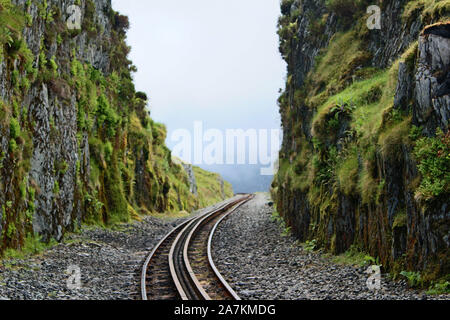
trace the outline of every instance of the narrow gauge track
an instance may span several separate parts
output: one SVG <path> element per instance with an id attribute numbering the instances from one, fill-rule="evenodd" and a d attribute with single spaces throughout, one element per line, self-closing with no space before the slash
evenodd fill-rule
<path id="1" fill-rule="evenodd" d="M 212 260 L 211 249 L 212 238 L 217 227 L 225 217 L 233 212 L 240 206 L 252 199 L 254 195 L 238 195 L 218 207 L 213 209 L 202 215 L 184 222 L 174 229 L 161 240 L 146 259 L 141 272 L 141 300 L 241 300 L 238 296 L 219 273 Z"/>

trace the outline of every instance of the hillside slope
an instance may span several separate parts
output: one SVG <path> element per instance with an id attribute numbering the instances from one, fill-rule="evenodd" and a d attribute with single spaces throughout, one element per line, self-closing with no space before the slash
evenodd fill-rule
<path id="1" fill-rule="evenodd" d="M 448 208 L 450 173 L 450 135 L 448 130 L 450 111 L 450 47 L 449 26 L 450 1 L 422 0 L 418 1 L 390 0 L 380 2 L 381 14 L 381 30 L 370 30 L 366 24 L 369 17 L 365 10 L 375 1 L 325 0 L 283 0 L 281 4 L 282 15 L 279 20 L 280 51 L 288 64 L 288 76 L 285 90 L 279 98 L 284 138 L 280 155 L 280 169 L 272 185 L 277 209 L 301 241 L 316 239 L 318 245 L 337 255 L 349 249 L 363 251 L 378 259 L 385 269 L 397 273 L 404 270 L 420 271 L 424 282 L 449 275 L 450 213 Z M 431 27 L 425 27 L 438 22 L 447 22 Z"/>
<path id="2" fill-rule="evenodd" d="M 45 240 L 53 238 L 60 240 L 67 230 L 71 230 L 83 222 L 109 225 L 126 221 L 140 213 L 193 210 L 206 201 L 192 190 L 187 171 L 180 165 L 172 162 L 170 150 L 165 146 L 166 130 L 164 125 L 156 123 L 150 118 L 147 109 L 147 96 L 141 92 L 136 92 L 132 79 L 135 68 L 127 57 L 130 49 L 125 42 L 128 18 L 113 11 L 110 0 L 43 0 L 0 0 L 0 252 L 9 247 L 19 248 L 37 233 Z M 74 4 L 81 10 L 81 30 L 69 28 L 74 12 L 67 9 Z M 215 188 L 220 188 L 221 184 L 217 179 Z"/>

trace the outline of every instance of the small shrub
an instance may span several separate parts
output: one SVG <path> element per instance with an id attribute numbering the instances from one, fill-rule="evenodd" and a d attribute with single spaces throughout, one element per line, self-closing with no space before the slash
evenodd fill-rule
<path id="1" fill-rule="evenodd" d="M 336 103 L 336 106 L 335 106 L 330 109 L 330 113 L 337 114 L 341 114 L 350 115 L 356 108 L 356 106 L 351 100 L 349 101 L 348 102 L 341 99 Z"/>
<path id="2" fill-rule="evenodd" d="M 271 220 L 276 223 L 280 225 L 280 226 L 283 230 L 281 234 L 284 237 L 288 236 L 291 232 L 292 228 L 286 225 L 286 224 L 284 220 L 279 214 L 276 210 L 274 210 L 271 217 Z"/>
<path id="3" fill-rule="evenodd" d="M 271 221 L 273 222 L 282 223 L 283 221 L 283 220 L 279 214 L 276 210 L 274 210 L 271 216 Z"/>
<path id="4" fill-rule="evenodd" d="M 120 119 L 115 110 L 111 106 L 108 100 L 105 95 L 101 95 L 98 97 L 96 114 L 97 116 L 97 122 L 100 127 L 104 125 L 106 130 L 108 137 L 112 137 L 115 136 L 116 129 L 120 123 Z"/>
<path id="5" fill-rule="evenodd" d="M 281 235 L 284 237 L 286 237 L 290 235 L 292 230 L 292 227 L 285 227 Z"/>
<path id="6" fill-rule="evenodd" d="M 437 136 L 432 138 L 425 137 L 417 141 L 414 150 L 414 154 L 418 162 L 418 169 L 422 176 L 422 181 L 416 193 L 416 198 L 426 200 L 430 200 L 439 196 L 447 192 L 450 184 L 450 132 L 444 134 L 439 128 L 438 131 Z"/>
<path id="7" fill-rule="evenodd" d="M 20 125 L 18 120 L 14 118 L 11 118 L 10 121 L 10 135 L 11 139 L 15 139 L 19 137 L 21 132 L 21 130 Z"/>
<path id="8" fill-rule="evenodd" d="M 294 2 L 294 0 L 282 0 L 281 3 L 281 13 L 284 15 L 289 15 L 291 10 L 291 8 Z"/>
<path id="9" fill-rule="evenodd" d="M 51 248 L 57 244 L 56 240 L 50 240 L 50 242 L 46 243 L 43 242 L 41 236 L 37 235 L 29 234 L 25 237 L 23 246 L 19 249 L 6 249 L 3 256 L 4 259 L 23 259 L 31 255 L 39 254 L 45 250 Z"/>
<path id="10" fill-rule="evenodd" d="M 423 129 L 414 125 L 412 125 L 409 135 L 409 138 L 413 141 L 415 141 L 419 139 L 422 135 Z"/>
<path id="11" fill-rule="evenodd" d="M 111 157 L 113 153 L 113 147 L 110 141 L 107 141 L 104 146 L 104 152 L 106 160 L 109 162 L 111 161 Z"/>
<path id="12" fill-rule="evenodd" d="M 55 180 L 54 184 L 53 193 L 56 195 L 58 195 L 60 191 L 59 182 Z"/>
<path id="13" fill-rule="evenodd" d="M 338 182 L 339 182 L 339 186 L 341 190 L 344 194 L 349 195 L 356 193 L 357 189 L 358 176 L 359 170 L 359 163 L 358 154 L 356 148 L 353 148 L 346 158 L 339 163 L 337 167 L 336 173 Z"/>
<path id="14" fill-rule="evenodd" d="M 444 281 L 446 282 L 436 283 L 431 286 L 427 292 L 427 294 L 431 295 L 448 294 L 450 293 L 450 282 L 448 281 Z"/>
<path id="15" fill-rule="evenodd" d="M 50 60 L 49 61 L 51 69 L 55 72 L 58 70 L 58 66 L 55 60 L 56 59 L 55 56 L 52 56 Z"/>
<path id="16" fill-rule="evenodd" d="M 125 33 L 124 32 L 129 29 L 130 25 L 128 17 L 123 15 L 117 14 L 115 16 L 114 26 L 115 30 Z"/>
<path id="17" fill-rule="evenodd" d="M 18 38 L 15 38 L 13 35 L 12 41 L 9 42 L 6 47 L 6 52 L 11 56 L 12 56 L 16 55 L 19 51 L 23 44 L 23 40 Z"/>
<path id="18" fill-rule="evenodd" d="M 319 185 L 326 185 L 333 182 L 333 179 L 335 175 L 335 169 L 338 159 L 338 152 L 335 147 L 331 147 L 327 152 L 327 156 L 325 160 L 321 160 L 319 156 L 315 155 L 313 158 L 313 167 L 315 171 L 315 182 Z"/>
<path id="19" fill-rule="evenodd" d="M 88 193 L 85 193 L 84 198 L 84 203 L 86 210 L 86 215 L 84 221 L 85 223 L 89 224 L 93 224 L 93 225 L 102 223 L 102 211 L 104 207 L 104 204 L 100 201 L 98 199 L 98 191 L 94 190 L 92 195 Z"/>
<path id="20" fill-rule="evenodd" d="M 359 249 L 357 245 L 352 245 L 346 252 L 340 255 L 333 258 L 333 261 L 336 263 L 346 265 L 350 265 L 362 267 L 366 267 L 372 265 L 379 265 L 380 267 L 379 259 L 375 258 L 364 252 Z"/>
<path id="21" fill-rule="evenodd" d="M 410 116 L 403 121 L 397 124 L 392 126 L 381 133 L 379 139 L 379 143 L 383 157 L 386 159 L 398 160 L 402 158 L 403 152 L 403 146 L 409 144 L 409 137 L 411 120 Z M 392 121 L 397 122 L 403 118 L 394 114 L 392 120 Z"/>
<path id="22" fill-rule="evenodd" d="M 312 252 L 315 251 L 315 250 L 317 246 L 317 240 L 313 239 L 313 240 L 308 241 L 307 240 L 303 246 L 304 250 L 308 252 Z"/>
<path id="23" fill-rule="evenodd" d="M 14 153 L 18 148 L 17 144 L 15 139 L 11 139 L 9 145 L 9 150 Z"/>
<path id="24" fill-rule="evenodd" d="M 148 98 L 146 93 L 144 92 L 139 92 L 141 91 L 137 92 L 136 92 L 135 96 L 137 96 L 135 97 L 144 101 L 148 101 Z"/>
<path id="25" fill-rule="evenodd" d="M 418 272 L 412 272 L 402 271 L 400 274 L 405 277 L 407 278 L 409 286 L 413 288 L 422 286 L 423 283 L 421 274 Z"/>
<path id="26" fill-rule="evenodd" d="M 355 21 L 354 17 L 358 12 L 362 12 L 369 4 L 369 2 L 364 0 L 326 0 L 325 4 L 330 11 L 335 12 L 337 16 L 341 19 L 345 26 L 348 26 Z"/>
<path id="27" fill-rule="evenodd" d="M 84 69 L 82 63 L 80 62 L 76 59 L 74 59 L 71 64 L 71 72 L 74 77 L 84 76 Z"/>

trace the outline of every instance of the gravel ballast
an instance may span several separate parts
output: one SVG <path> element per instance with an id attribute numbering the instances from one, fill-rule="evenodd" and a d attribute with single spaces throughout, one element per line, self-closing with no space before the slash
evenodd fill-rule
<path id="1" fill-rule="evenodd" d="M 130 300 L 136 298 L 139 288 L 138 282 L 141 265 L 146 256 L 164 235 L 182 220 L 163 220 L 150 216 L 144 218 L 142 222 L 137 222 L 120 226 L 117 230 L 94 228 L 83 229 L 80 233 L 68 235 L 64 243 L 58 245 L 39 255 L 22 260 L 12 260 L 0 262 L 0 299 L 15 300 Z M 79 268 L 81 276 L 81 289 L 69 289 L 67 282 L 70 276 L 67 272 L 70 265 Z"/>
<path id="2" fill-rule="evenodd" d="M 247 300 L 263 300 L 267 299 L 284 300 L 351 300 L 355 299 L 370 300 L 396 300 L 449 299 L 450 295 L 430 296 L 423 293 L 409 289 L 405 280 L 395 282 L 382 275 L 380 290 L 370 290 L 366 283 L 369 276 L 366 272 L 367 267 L 363 268 L 334 264 L 331 258 L 318 253 L 306 251 L 292 236 L 282 236 L 283 231 L 279 224 L 271 219 L 273 208 L 269 206 L 270 199 L 268 194 L 257 194 L 255 198 L 241 207 L 227 218 L 219 227 L 213 239 L 213 256 L 217 267 L 225 278 L 241 298 Z"/>
<path id="3" fill-rule="evenodd" d="M 320 254 L 306 251 L 290 236 L 282 236 L 282 229 L 277 222 L 272 221 L 271 216 L 273 209 L 267 204 L 270 200 L 267 194 L 257 194 L 256 198 L 241 207 L 221 224 L 217 230 L 213 243 L 213 255 L 218 268 L 230 284 L 243 299 L 250 300 L 273 299 L 279 300 L 320 299 L 449 299 L 449 296 L 428 296 L 422 293 L 408 289 L 405 281 L 393 282 L 382 276 L 382 290 L 372 291 L 367 288 L 366 281 L 368 276 L 365 272 L 366 268 L 358 268 L 333 264 L 331 259 Z M 138 298 L 140 269 L 145 258 L 163 236 L 185 219 L 161 219 L 149 216 L 138 222 L 122 225 L 114 230 L 99 228 L 83 228 L 79 233 L 67 235 L 65 242 L 57 245 L 39 255 L 23 259 L 7 260 L 0 261 L 0 300 L 130 300 Z M 81 275 L 81 288 L 75 289 L 68 286 L 69 275 L 67 271 L 71 267 L 79 268 Z M 194 214 L 202 214 L 203 210 Z"/>

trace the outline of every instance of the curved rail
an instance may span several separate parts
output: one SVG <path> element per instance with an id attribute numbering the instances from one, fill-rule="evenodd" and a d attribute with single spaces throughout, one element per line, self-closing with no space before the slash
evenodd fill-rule
<path id="1" fill-rule="evenodd" d="M 220 274 L 213 261 L 211 253 L 211 246 L 213 234 L 223 219 L 252 198 L 251 194 L 234 198 L 198 217 L 194 217 L 178 226 L 162 239 L 146 259 L 141 274 L 141 298 L 148 301 L 149 277 L 154 282 L 158 275 L 152 275 L 149 271 L 151 267 L 157 272 L 162 272 L 163 278 L 170 277 L 161 281 L 166 286 L 164 290 L 172 290 L 169 295 L 163 297 L 186 300 L 212 300 L 210 295 L 200 282 L 191 264 L 189 255 L 197 242 L 202 243 L 204 238 L 206 244 L 206 251 L 201 259 L 206 259 L 208 265 L 204 268 L 208 268 L 212 271 L 208 275 L 214 283 L 221 287 L 219 296 L 220 298 L 240 300 L 239 297 Z M 165 265 L 157 266 L 158 261 Z M 156 279 L 156 286 L 159 282 Z M 202 235 L 207 233 L 207 237 Z M 157 291 L 157 287 L 152 289 Z M 193 242 L 194 237 L 197 240 Z"/>
<path id="2" fill-rule="evenodd" d="M 190 222 L 177 237 L 172 245 L 171 250 L 169 256 L 169 261 L 170 271 L 174 282 L 180 296 L 182 300 L 187 300 L 200 299 L 203 295 L 201 286 L 197 283 L 192 283 L 190 278 L 185 276 L 185 275 L 189 273 L 190 271 L 185 263 L 184 257 L 182 249 L 187 237 L 187 234 L 192 230 L 197 219 Z"/>
<path id="3" fill-rule="evenodd" d="M 158 253 L 163 250 L 164 245 L 170 244 L 170 238 L 176 236 L 182 229 L 190 220 L 188 220 L 175 228 L 171 231 L 159 242 L 148 256 L 144 263 L 141 274 L 141 296 L 142 300 L 148 300 L 147 289 L 147 275 L 150 264 Z"/>
<path id="4" fill-rule="evenodd" d="M 208 258 L 211 269 L 212 269 L 216 276 L 219 280 L 224 288 L 228 291 L 234 300 L 242 300 L 223 277 L 217 268 L 213 260 L 212 255 L 212 242 L 215 232 L 218 227 L 224 220 L 226 218 L 238 208 L 248 201 L 250 200 L 250 199 L 240 204 L 235 208 L 224 215 L 215 223 L 208 238 L 207 251 Z M 254 197 L 253 195 L 252 198 Z"/>

